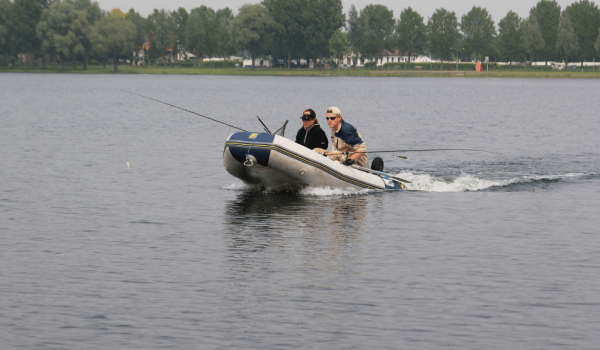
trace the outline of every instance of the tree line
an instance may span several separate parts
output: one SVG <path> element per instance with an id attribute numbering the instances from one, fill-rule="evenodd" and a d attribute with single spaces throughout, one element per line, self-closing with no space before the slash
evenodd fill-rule
<path id="1" fill-rule="evenodd" d="M 125 13 L 118 9 L 108 12 L 100 9 L 97 2 L 86 0 L 0 0 L 0 63 L 14 62 L 19 54 L 25 54 L 33 68 L 39 58 L 44 66 L 50 58 L 64 66 L 81 62 L 85 70 L 91 58 L 101 61 L 112 59 L 115 71 L 120 58 L 138 59 L 141 51 L 146 59 L 166 63 L 173 54 L 191 52 L 197 57 L 228 57 L 244 50 L 252 59 L 253 70 L 256 58 L 267 55 L 284 60 L 289 70 L 294 59 L 315 59 L 321 66 L 325 57 L 350 55 L 354 68 L 360 60 L 375 62 L 387 54 L 395 53 L 405 56 L 428 55 L 443 62 L 459 58 L 470 61 L 489 56 L 495 61 L 518 62 L 540 58 L 547 61 L 592 61 L 600 51 L 600 9 L 593 1 L 579 0 L 562 9 L 555 0 L 541 0 L 530 10 L 528 18 L 521 18 L 511 10 L 496 24 L 486 9 L 475 6 L 459 19 L 453 11 L 439 8 L 426 20 L 409 6 L 396 19 L 392 11 L 383 5 L 371 4 L 358 11 L 353 4 L 345 15 L 341 0 L 264 0 L 259 4 L 244 4 L 235 15 L 230 8 L 216 10 L 202 5 L 189 11 L 181 7 L 175 11 L 155 10 L 145 18 L 132 9 Z"/>

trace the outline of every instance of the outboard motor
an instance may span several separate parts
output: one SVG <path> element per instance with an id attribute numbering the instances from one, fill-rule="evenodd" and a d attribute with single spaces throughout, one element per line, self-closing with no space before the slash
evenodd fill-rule
<path id="1" fill-rule="evenodd" d="M 371 165 L 371 169 L 377 171 L 383 171 L 384 167 L 384 163 L 383 159 L 379 157 L 375 157 L 372 162 Z"/>

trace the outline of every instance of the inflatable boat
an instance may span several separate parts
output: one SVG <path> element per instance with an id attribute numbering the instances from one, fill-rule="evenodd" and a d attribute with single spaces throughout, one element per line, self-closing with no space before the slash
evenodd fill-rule
<path id="1" fill-rule="evenodd" d="M 266 133 L 237 132 L 229 136 L 225 144 L 223 156 L 224 166 L 229 173 L 247 184 L 263 186 L 270 190 L 297 190 L 307 186 L 316 187 L 343 188 L 381 190 L 397 190 L 406 189 L 403 182 L 409 182 L 382 172 L 354 165 L 348 166 L 332 160 L 287 138 L 274 134 Z"/>

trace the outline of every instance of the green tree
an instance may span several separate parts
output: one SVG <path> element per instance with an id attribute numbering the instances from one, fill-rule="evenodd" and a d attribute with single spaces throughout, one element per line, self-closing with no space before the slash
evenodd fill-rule
<path id="1" fill-rule="evenodd" d="M 217 39 L 216 14 L 212 8 L 203 5 L 197 8 L 192 9 L 191 13 L 198 13 L 201 17 L 204 28 L 205 35 L 203 40 L 204 42 L 204 54 L 210 57 L 214 56 L 217 52 Z"/>
<path id="2" fill-rule="evenodd" d="M 8 45 L 10 38 L 9 31 L 11 30 L 12 24 L 11 18 L 12 4 L 9 0 L 0 0 L 0 55 L 4 54 L 9 52 L 9 45 Z"/>
<path id="3" fill-rule="evenodd" d="M 469 53 L 475 53 L 476 60 L 479 60 L 479 53 L 488 53 L 491 51 L 494 38 L 496 34 L 494 23 L 491 16 L 485 8 L 474 6 L 468 13 L 462 16 L 460 26 L 463 33 L 463 39 L 465 50 Z"/>
<path id="4" fill-rule="evenodd" d="M 173 51 L 177 53 L 177 55 L 185 53 L 184 43 L 185 39 L 184 38 L 185 31 L 186 29 L 186 25 L 189 15 L 186 9 L 180 6 L 177 10 L 172 12 L 172 16 L 174 23 L 175 29 L 174 27 L 174 32 L 176 44 Z"/>
<path id="5" fill-rule="evenodd" d="M 541 33 L 545 43 L 544 49 L 540 51 L 540 54 L 544 55 L 546 63 L 546 70 L 548 67 L 548 58 L 556 52 L 555 48 L 561 9 L 555 0 L 542 0 L 537 3 L 537 5 L 530 10 L 530 15 L 535 16 L 538 21 Z"/>
<path id="6" fill-rule="evenodd" d="M 350 48 L 350 42 L 347 37 L 347 34 L 339 30 L 337 30 L 333 35 L 329 41 L 329 48 L 332 53 L 338 58 L 338 71 L 340 70 L 343 63 L 342 60 L 342 56 L 347 54 Z"/>
<path id="7" fill-rule="evenodd" d="M 429 50 L 433 56 L 441 60 L 441 67 L 443 67 L 443 61 L 446 60 L 446 61 L 450 60 L 452 48 L 456 46 L 460 36 L 458 28 L 458 20 L 455 13 L 442 8 L 436 10 L 433 15 L 429 18 L 427 27 L 428 31 L 428 38 Z"/>
<path id="8" fill-rule="evenodd" d="M 556 45 L 556 51 L 559 57 L 563 58 L 565 65 L 565 69 L 568 65 L 568 61 L 569 57 L 573 55 L 577 52 L 578 48 L 578 39 L 575 33 L 570 17 L 567 13 L 563 13 L 560 19 L 559 24 Z"/>
<path id="9" fill-rule="evenodd" d="M 74 5 L 71 1 L 65 1 L 57 1 L 51 4 L 48 9 L 45 9 L 36 28 L 38 38 L 42 40 L 42 46 L 45 52 L 58 54 L 61 59 L 63 69 L 65 69 L 68 61 L 74 61 L 78 53 L 85 51 L 76 32 L 81 28 L 78 21 L 85 21 L 85 12 L 77 11 Z"/>
<path id="10" fill-rule="evenodd" d="M 522 39 L 522 48 L 529 54 L 530 62 L 530 66 L 529 70 L 531 71 L 535 52 L 543 49 L 545 45 L 537 20 L 535 16 L 530 16 L 527 20 L 523 21 L 521 25 Z"/>
<path id="11" fill-rule="evenodd" d="M 422 17 L 415 11 L 413 11 L 411 7 L 407 7 L 400 15 L 396 31 L 398 39 L 398 45 L 402 50 L 403 52 L 407 53 L 409 58 L 415 54 L 419 54 L 424 52 L 424 49 L 427 42 L 427 31 Z"/>
<path id="12" fill-rule="evenodd" d="M 227 60 L 231 55 L 234 51 L 234 48 L 231 35 L 231 24 L 234 17 L 233 12 L 229 8 L 225 8 L 217 11 L 215 15 L 214 25 L 215 31 L 216 41 L 215 39 L 216 45 L 215 50 L 219 55 L 223 57 L 223 68 L 227 68 Z"/>
<path id="13" fill-rule="evenodd" d="M 163 59 L 164 68 L 166 68 L 166 62 L 169 60 L 168 55 L 173 49 L 176 43 L 175 28 L 175 22 L 170 11 L 166 11 L 162 8 L 160 11 L 155 9 L 148 19 L 152 27 L 153 33 L 151 44 L 151 49 L 154 49 L 156 54 Z"/>
<path id="14" fill-rule="evenodd" d="M 265 52 L 269 44 L 270 36 L 274 23 L 267 10 L 264 6 L 257 4 L 254 5 L 246 4 L 239 8 L 239 12 L 232 22 L 232 32 L 236 46 L 249 51 L 252 59 L 252 66 L 251 70 L 255 71 L 255 61 L 257 57 Z"/>
<path id="15" fill-rule="evenodd" d="M 12 21 L 13 23 L 11 36 L 13 41 L 14 49 L 17 53 L 27 53 L 30 57 L 29 61 L 32 69 L 35 69 L 35 63 L 34 58 L 41 52 L 42 46 L 42 42 L 37 35 L 36 31 L 36 27 L 41 17 L 43 10 L 48 7 L 49 0 L 15 0 L 12 7 Z"/>
<path id="16" fill-rule="evenodd" d="M 583 69 L 583 60 L 591 60 L 594 55 L 594 44 L 598 35 L 598 29 L 600 26 L 600 10 L 596 4 L 587 0 L 580 0 L 579 2 L 575 2 L 565 8 L 564 12 L 568 14 L 572 23 L 579 47 L 579 58 L 581 61 L 581 66 Z"/>
<path id="17" fill-rule="evenodd" d="M 202 56 L 206 49 L 205 41 L 206 37 L 206 33 L 204 28 L 203 17 L 200 12 L 192 12 L 189 17 L 187 22 L 186 31 L 184 35 L 185 43 L 186 50 L 193 53 L 195 57 L 197 66 L 197 58 Z"/>
<path id="18" fill-rule="evenodd" d="M 134 25 L 136 29 L 136 35 L 134 41 L 134 55 L 132 58 L 132 65 L 136 64 L 135 63 L 135 56 L 139 61 L 139 54 L 141 49 L 145 51 L 148 38 L 148 23 L 147 19 L 143 17 L 132 8 L 127 12 L 126 19 L 130 20 Z"/>
<path id="19" fill-rule="evenodd" d="M 111 14 L 101 18 L 94 27 L 90 35 L 93 44 L 96 51 L 101 52 L 106 52 L 112 55 L 113 65 L 114 72 L 118 72 L 118 55 L 129 55 L 134 48 L 134 43 L 136 35 L 136 29 L 134 24 L 129 20 L 115 14 Z"/>
<path id="20" fill-rule="evenodd" d="M 307 0 L 307 11 L 304 12 L 304 20 L 306 24 L 304 32 L 308 52 L 314 57 L 318 57 L 320 60 L 319 71 L 323 66 L 323 62 L 324 54 L 328 52 L 329 41 L 335 32 L 345 25 L 345 14 L 344 14 L 341 0 Z"/>
<path id="21" fill-rule="evenodd" d="M 521 34 L 520 28 L 522 19 L 513 11 L 509 11 L 505 17 L 499 21 L 498 25 L 499 29 L 499 33 L 498 38 L 499 48 L 504 55 L 509 58 L 510 64 L 510 69 L 512 72 L 512 62 L 522 54 Z"/>
<path id="22" fill-rule="evenodd" d="M 306 48 L 306 44 L 304 36 L 304 32 L 306 25 L 304 12 L 306 12 L 307 4 L 307 0 L 264 0 L 263 4 L 269 11 L 270 16 L 274 19 L 275 44 L 285 50 L 288 58 L 287 63 L 287 69 L 291 71 L 291 63 L 293 55 L 299 53 Z"/>
<path id="23" fill-rule="evenodd" d="M 600 54 L 600 27 L 599 30 L 599 34 L 595 43 L 595 49 L 598 54 Z"/>
<path id="24" fill-rule="evenodd" d="M 396 21 L 394 18 L 393 11 L 382 5 L 374 5 L 372 4 L 367 6 L 361 11 L 360 16 L 365 18 L 366 27 L 365 36 L 365 40 L 362 46 L 362 50 L 361 54 L 365 57 L 376 61 L 382 58 L 385 50 L 391 51 L 394 46 L 394 33 L 396 25 Z"/>
<path id="25" fill-rule="evenodd" d="M 102 16 L 102 11 L 97 2 L 92 2 L 89 0 L 68 0 L 72 2 L 78 12 L 78 18 L 72 23 L 72 28 L 79 42 L 83 48 L 83 64 L 84 70 L 87 69 L 89 59 L 89 55 L 92 50 L 92 44 L 89 37 L 93 26 Z"/>
<path id="26" fill-rule="evenodd" d="M 353 69 L 356 69 L 357 61 L 365 43 L 366 37 L 366 17 L 361 17 L 353 4 L 351 8 L 348 15 L 348 19 L 346 27 L 351 47 L 352 55 L 352 61 Z"/>

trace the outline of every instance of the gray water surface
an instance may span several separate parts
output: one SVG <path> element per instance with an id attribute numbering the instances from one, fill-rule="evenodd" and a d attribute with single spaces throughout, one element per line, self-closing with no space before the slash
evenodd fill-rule
<path id="1" fill-rule="evenodd" d="M 0 349 L 215 349 L 220 348 L 259 349 L 313 348 L 320 349 L 597 349 L 600 330 L 600 161 L 599 82 L 562 80 L 201 76 L 0 74 Z M 478 148 L 493 152 L 440 152 L 406 153 L 407 161 L 382 153 L 388 171 L 413 182 L 408 192 L 374 192 L 310 188 L 298 193 L 271 193 L 246 187 L 222 168 L 224 140 L 235 130 L 188 113 L 123 92 L 119 88 L 152 97 L 252 131 L 262 132 L 257 115 L 273 130 L 290 119 L 286 136 L 294 138 L 303 109 L 313 108 L 324 125 L 324 110 L 335 105 L 366 139 L 368 149 Z"/>

